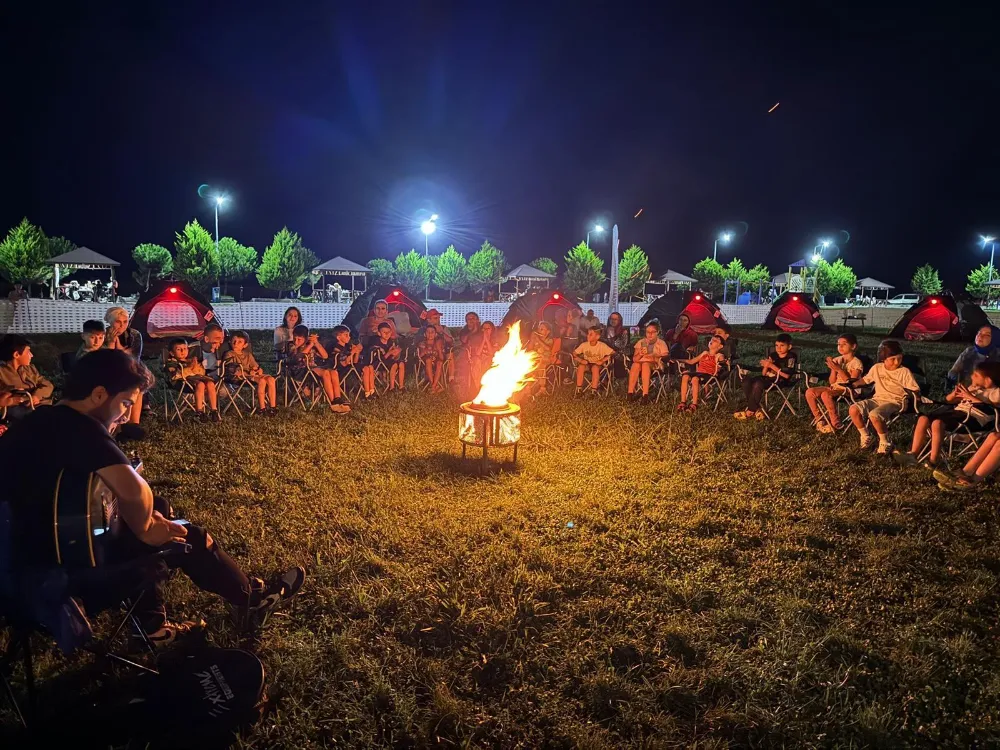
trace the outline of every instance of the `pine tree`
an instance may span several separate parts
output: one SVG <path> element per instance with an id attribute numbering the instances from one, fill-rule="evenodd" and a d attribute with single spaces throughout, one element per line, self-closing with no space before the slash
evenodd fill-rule
<path id="1" fill-rule="evenodd" d="M 558 272 L 558 266 L 556 262 L 550 258 L 542 256 L 532 261 L 529 265 L 536 269 L 556 276 Z"/>
<path id="2" fill-rule="evenodd" d="M 48 245 L 47 253 L 50 259 L 69 253 L 79 248 L 75 243 L 62 236 L 57 237 L 50 237 L 47 239 Z M 60 267 L 60 281 L 67 279 L 79 269 Z M 46 265 L 46 269 L 42 281 L 48 283 L 54 275 L 54 266 Z"/>
<path id="3" fill-rule="evenodd" d="M 650 269 L 647 255 L 638 245 L 632 244 L 624 253 L 619 264 L 618 275 L 619 295 L 623 299 L 641 296 L 645 288 L 645 283 L 650 279 Z"/>
<path id="4" fill-rule="evenodd" d="M 203 293 L 208 292 L 216 283 L 219 273 L 219 261 L 213 238 L 208 231 L 201 226 L 196 219 L 185 225 L 183 232 L 176 234 L 175 245 L 174 274 L 180 279 L 189 282 L 193 288 Z"/>
<path id="5" fill-rule="evenodd" d="M 136 263 L 138 270 L 133 273 L 133 279 L 145 290 L 149 289 L 152 279 L 166 278 L 173 272 L 173 259 L 169 250 L 157 244 L 144 243 L 135 247 L 132 252 L 132 256 Z"/>
<path id="6" fill-rule="evenodd" d="M 228 294 L 228 281 L 241 281 L 254 273 L 258 264 L 258 254 L 254 247 L 244 246 L 231 237 L 224 237 L 219 240 L 218 249 L 219 253 L 220 275 L 222 283 L 222 294 Z"/>
<path id="7" fill-rule="evenodd" d="M 940 293 L 943 287 L 938 271 L 929 264 L 925 264 L 917 268 L 911 280 L 911 287 L 914 292 L 924 295 L 932 295 Z"/>
<path id="8" fill-rule="evenodd" d="M 286 227 L 276 233 L 271 244 L 265 250 L 256 274 L 259 283 L 263 287 L 277 292 L 279 297 L 285 292 L 298 289 L 307 277 L 312 266 L 307 262 L 310 256 L 315 259 L 311 252 L 303 247 L 300 237 Z"/>
<path id="9" fill-rule="evenodd" d="M 990 264 L 986 263 L 971 271 L 968 275 L 968 281 L 966 285 L 966 290 L 975 300 L 984 300 L 989 298 L 991 289 L 987 284 L 991 277 L 995 280 L 1000 278 L 996 268 L 992 268 L 992 275 Z"/>
<path id="10" fill-rule="evenodd" d="M 397 283 L 403 287 L 414 296 L 422 296 L 430 280 L 430 269 L 427 259 L 412 248 L 409 252 L 398 255 L 395 261 L 395 274 Z"/>
<path id="11" fill-rule="evenodd" d="M 493 287 L 498 287 L 505 271 L 506 265 L 506 260 L 502 252 L 488 241 L 484 241 L 481 247 L 469 258 L 467 266 L 469 285 L 481 294 Z"/>
<path id="12" fill-rule="evenodd" d="M 693 267 L 692 276 L 698 280 L 701 289 L 712 296 L 718 296 L 722 294 L 725 276 L 725 268 L 713 258 L 706 258 L 699 262 Z"/>
<path id="13" fill-rule="evenodd" d="M 386 259 L 380 258 L 376 258 L 369 261 L 366 265 L 371 270 L 371 274 L 368 280 L 369 288 L 377 288 L 378 286 L 396 284 L 395 268 L 392 262 Z"/>
<path id="14" fill-rule="evenodd" d="M 742 284 L 749 290 L 754 291 L 760 288 L 762 284 L 769 284 L 771 279 L 771 275 L 767 266 L 760 264 L 756 264 L 753 268 L 747 270 Z"/>
<path id="15" fill-rule="evenodd" d="M 449 293 L 450 300 L 455 292 L 460 293 L 465 290 L 468 285 L 468 274 L 467 263 L 463 255 L 457 251 L 454 245 L 450 245 L 439 257 L 433 278 L 435 285 Z"/>
<path id="16" fill-rule="evenodd" d="M 734 257 L 724 268 L 724 280 L 734 285 L 737 281 L 741 285 L 744 283 L 747 275 L 747 270 L 740 259 Z"/>
<path id="17" fill-rule="evenodd" d="M 50 257 L 48 241 L 43 231 L 24 218 L 18 225 L 10 230 L 0 246 L 0 274 L 8 281 L 16 286 L 26 285 L 30 288 L 32 284 L 43 282 L 52 275 L 52 267 L 47 265 L 45 261 Z"/>
<path id="18" fill-rule="evenodd" d="M 588 297 L 601 286 L 607 277 L 603 271 L 604 261 L 583 242 L 571 249 L 565 257 L 565 271 L 563 275 L 563 286 L 566 292 L 581 298 Z"/>

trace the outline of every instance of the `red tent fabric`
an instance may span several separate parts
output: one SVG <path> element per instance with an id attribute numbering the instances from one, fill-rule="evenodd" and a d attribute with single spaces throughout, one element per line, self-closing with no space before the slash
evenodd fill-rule
<path id="1" fill-rule="evenodd" d="M 906 311 L 890 332 L 890 337 L 916 341 L 962 341 L 963 337 L 957 304 L 952 296 L 946 294 L 925 297 Z"/>
<path id="2" fill-rule="evenodd" d="M 210 303 L 187 283 L 182 281 L 159 281 L 148 290 L 141 293 L 132 314 L 130 325 L 147 338 L 200 337 L 206 324 L 215 318 L 214 311 Z"/>
<path id="3" fill-rule="evenodd" d="M 828 329 L 817 306 L 810 295 L 799 292 L 786 292 L 776 299 L 771 308 L 762 328 L 772 330 L 780 330 L 790 333 L 802 333 L 810 331 L 824 331 Z"/>
<path id="4" fill-rule="evenodd" d="M 700 291 L 672 291 L 654 300 L 639 322 L 639 327 L 643 328 L 650 320 L 657 320 L 666 329 L 673 328 L 679 315 L 683 314 L 688 317 L 693 331 L 700 335 L 711 335 L 716 327 L 727 324 L 725 316 L 715 303 Z"/>

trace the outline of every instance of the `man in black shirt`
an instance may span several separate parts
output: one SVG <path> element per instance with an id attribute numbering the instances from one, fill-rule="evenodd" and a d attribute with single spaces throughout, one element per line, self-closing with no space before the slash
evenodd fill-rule
<path id="1" fill-rule="evenodd" d="M 100 536 L 108 562 L 122 562 L 148 557 L 170 542 L 185 542 L 191 547 L 188 553 L 167 556 L 169 566 L 182 569 L 198 587 L 212 591 L 246 612 L 250 624 L 260 624 L 277 604 L 297 593 L 305 579 L 305 571 L 298 566 L 287 571 L 266 587 L 259 579 L 249 579 L 203 528 L 171 522 L 169 502 L 157 497 L 110 436 L 115 425 L 128 420 L 132 405 L 154 382 L 147 368 L 138 360 L 119 350 L 103 349 L 81 359 L 67 377 L 63 400 L 54 406 L 41 407 L 19 422 L 0 441 L 0 475 L 4 480 L 11 509 L 15 566 L 20 569 L 53 567 L 56 561 L 51 498 L 40 475 L 53 478 L 62 469 L 97 474 L 115 496 L 122 525 L 117 534 Z M 155 645 L 169 645 L 184 628 L 167 623 L 158 582 L 151 582 L 140 600 L 140 620 Z"/>

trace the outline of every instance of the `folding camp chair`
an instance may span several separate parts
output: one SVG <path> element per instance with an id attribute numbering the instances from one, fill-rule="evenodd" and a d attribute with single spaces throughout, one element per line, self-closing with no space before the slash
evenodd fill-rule
<path id="1" fill-rule="evenodd" d="M 167 350 L 165 349 L 161 353 L 159 363 L 160 373 L 159 382 L 164 411 L 164 417 L 167 422 L 176 421 L 183 424 L 184 415 L 190 412 L 193 416 L 198 413 L 194 388 L 186 380 L 172 381 L 166 368 Z"/>
<path id="2" fill-rule="evenodd" d="M 666 399 L 667 393 L 674 383 L 677 369 L 676 363 L 667 357 L 662 357 L 658 367 L 651 369 L 650 376 L 650 384 L 649 389 L 651 393 L 655 390 L 654 403 L 659 403 L 661 397 Z"/>
<path id="3" fill-rule="evenodd" d="M 712 410 L 717 411 L 720 405 L 724 403 L 728 406 L 729 402 L 730 386 L 730 380 L 728 371 L 709 376 L 702 374 L 695 374 L 699 379 L 700 387 L 699 401 L 703 404 L 712 402 L 714 398 Z"/>
<path id="4" fill-rule="evenodd" d="M 977 452 L 983 440 L 990 432 L 1000 432 L 1000 409 L 987 404 L 977 404 L 976 408 L 984 412 L 993 413 L 992 423 L 986 428 L 980 428 L 979 422 L 972 417 L 971 412 L 967 413 L 965 419 L 943 436 L 944 453 L 950 459 L 956 459 Z M 931 449 L 929 440 L 917 457 L 918 461 L 922 461 L 928 457 Z"/>
<path id="5" fill-rule="evenodd" d="M 224 415 L 232 408 L 240 418 L 253 415 L 257 410 L 256 383 L 246 377 L 241 366 L 230 361 L 220 360 L 219 369 L 218 393 L 220 400 L 224 398 L 226 402 L 225 406 L 220 405 L 220 411 Z"/>
<path id="6" fill-rule="evenodd" d="M 279 360 L 276 377 L 282 381 L 284 406 L 294 405 L 296 401 L 306 411 L 312 411 L 318 404 L 329 403 L 320 377 L 309 363 L 305 365 L 300 377 L 296 378 L 296 374 L 286 359 Z"/>
<path id="7" fill-rule="evenodd" d="M 430 389 L 432 385 L 426 374 L 426 361 L 417 353 L 414 355 L 416 360 L 415 385 L 418 391 L 425 391 Z M 451 374 L 453 361 L 450 352 L 446 354 L 442 363 L 440 383 L 442 389 L 447 390 L 451 379 Z"/>
<path id="8" fill-rule="evenodd" d="M 804 385 L 807 381 L 807 376 L 801 368 L 797 366 L 795 372 L 787 379 L 775 379 L 764 391 L 761 404 L 763 410 L 768 419 L 776 420 L 787 410 L 791 415 L 796 416 L 798 412 L 791 402 L 794 397 L 797 406 L 801 409 L 804 389 Z M 771 402 L 777 399 L 781 401 L 777 412 L 771 417 Z"/>

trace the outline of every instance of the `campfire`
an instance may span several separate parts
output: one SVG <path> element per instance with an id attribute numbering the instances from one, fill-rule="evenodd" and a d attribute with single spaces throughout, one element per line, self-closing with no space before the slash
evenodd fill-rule
<path id="1" fill-rule="evenodd" d="M 516 463 L 521 424 L 520 407 L 509 402 L 510 398 L 528 383 L 537 363 L 537 354 L 523 348 L 520 335 L 520 323 L 516 322 L 510 327 L 508 342 L 494 355 L 491 367 L 482 375 L 480 391 L 474 399 L 461 405 L 459 419 L 459 439 L 462 444 L 462 456 L 465 457 L 467 445 L 482 449 L 481 469 L 486 469 L 489 447 L 513 447 L 513 462 Z"/>

